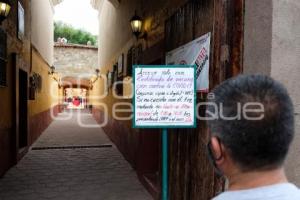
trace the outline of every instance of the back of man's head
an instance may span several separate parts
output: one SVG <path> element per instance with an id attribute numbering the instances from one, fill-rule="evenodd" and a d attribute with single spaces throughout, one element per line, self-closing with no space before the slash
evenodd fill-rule
<path id="1" fill-rule="evenodd" d="M 216 106 L 218 106 L 218 117 L 213 120 L 209 120 L 208 123 L 212 136 L 218 137 L 228 151 L 232 159 L 242 171 L 263 170 L 267 170 L 276 169 L 282 166 L 294 136 L 294 114 L 292 102 L 284 86 L 271 78 L 263 75 L 254 75 L 246 76 L 242 75 L 226 81 L 212 91 L 211 105 L 206 110 L 211 113 L 216 113 Z M 227 117 L 236 117 L 232 120 Z M 263 113 L 261 110 L 263 107 Z"/>

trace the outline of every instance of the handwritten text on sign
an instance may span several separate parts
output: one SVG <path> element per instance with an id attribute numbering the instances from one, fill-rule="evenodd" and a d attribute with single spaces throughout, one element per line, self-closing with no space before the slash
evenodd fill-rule
<path id="1" fill-rule="evenodd" d="M 191 66 L 176 67 L 160 66 L 143 66 L 135 68 L 135 96 L 134 100 L 135 106 L 135 126 L 162 126 L 166 127 L 179 126 L 194 126 L 195 122 L 195 114 L 194 112 L 195 100 L 194 96 L 195 92 L 195 68 Z"/>

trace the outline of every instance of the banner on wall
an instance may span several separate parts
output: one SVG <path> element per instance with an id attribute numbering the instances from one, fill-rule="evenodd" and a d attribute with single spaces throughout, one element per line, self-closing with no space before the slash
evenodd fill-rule
<path id="1" fill-rule="evenodd" d="M 196 65 L 197 67 L 196 71 L 197 87 L 197 91 L 202 92 L 208 92 L 209 90 L 209 63 L 210 47 L 210 43 L 211 33 L 208 33 L 182 46 L 171 51 L 166 54 L 166 64 L 169 65 Z"/>

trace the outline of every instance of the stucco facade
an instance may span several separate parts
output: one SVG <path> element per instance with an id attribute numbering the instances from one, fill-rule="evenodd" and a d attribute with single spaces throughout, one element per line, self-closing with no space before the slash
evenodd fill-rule
<path id="1" fill-rule="evenodd" d="M 286 86 L 293 100 L 295 108 L 296 125 L 295 127 L 296 133 L 294 142 L 287 162 L 287 166 L 286 170 L 290 180 L 296 183 L 300 188 L 300 160 L 299 158 L 300 146 L 300 95 L 299 91 L 300 85 L 300 28 L 299 24 L 300 18 L 300 1 L 296 0 L 274 0 L 273 5 L 272 49 L 271 76 L 280 81 Z"/>
<path id="2" fill-rule="evenodd" d="M 243 70 L 245 74 L 258 73 L 262 73 L 270 76 L 271 68 L 271 63 L 272 31 L 272 19 L 273 9 L 272 4 L 272 0 L 245 0 L 245 12 L 244 41 L 244 49 Z"/>
<path id="3" fill-rule="evenodd" d="M 1 28 L 6 32 L 7 36 L 7 61 L 8 61 L 6 65 L 7 73 L 6 72 L 7 82 L 6 87 L 0 87 L 0 100 L 1 98 L 0 109 L 1 113 L 0 118 L 0 176 L 2 176 L 8 168 L 12 166 L 16 161 L 16 156 L 13 151 L 14 151 L 14 146 L 12 146 L 13 142 L 15 125 L 14 118 L 16 117 L 16 113 L 14 113 L 15 104 L 14 99 L 14 93 L 16 93 L 15 82 L 15 73 L 16 69 L 21 69 L 29 73 L 30 67 L 30 41 L 31 35 L 30 24 L 31 26 L 30 17 L 31 19 L 30 10 L 30 2 L 23 0 L 25 1 L 20 1 L 24 9 L 25 13 L 25 35 L 22 41 L 17 38 L 17 28 L 16 24 L 17 20 L 17 10 L 18 6 L 17 1 L 12 1 L 12 8 L 10 13 L 7 19 L 2 23 Z M 16 62 L 15 56 L 12 55 L 15 53 L 18 55 L 18 62 Z"/>
<path id="4" fill-rule="evenodd" d="M 52 119 L 50 114 L 52 109 L 54 116 L 58 111 L 59 98 L 51 98 L 50 85 L 55 84 L 53 93 L 59 95 L 58 84 L 48 73 L 49 69 L 52 63 L 53 51 L 53 24 L 52 19 L 53 13 L 52 4 L 48 1 L 33 0 L 29 1 L 21 0 L 22 7 L 24 8 L 25 24 L 25 32 L 24 36 L 21 40 L 17 35 L 18 9 L 18 1 L 12 1 L 12 8 L 10 14 L 1 27 L 7 35 L 7 63 L 6 67 L 7 71 L 7 83 L 6 87 L 0 87 L 0 96 L 1 100 L 0 109 L 1 113 L 0 118 L 0 177 L 13 165 L 24 156 L 31 145 L 39 136 L 46 127 L 51 123 Z M 39 74 L 42 81 L 42 90 L 35 94 L 36 100 L 29 100 L 29 98 L 25 98 L 29 93 L 29 77 L 35 73 Z M 20 147 L 19 136 L 27 139 Z M 22 122 L 23 124 L 21 132 L 19 128 Z M 21 116 L 21 109 L 25 114 Z M 19 85 L 20 80 L 25 81 Z M 22 73 L 22 79 L 20 77 L 20 73 Z"/>
<path id="5" fill-rule="evenodd" d="M 31 15 L 32 13 L 31 22 L 32 20 L 31 27 L 32 34 L 31 38 L 31 41 L 34 46 L 39 52 L 40 54 L 50 67 L 53 63 L 53 54 L 54 36 L 53 31 L 54 33 L 54 26 L 53 21 L 54 9 L 53 4 L 51 0 L 32 0 L 31 3 Z"/>
<path id="6" fill-rule="evenodd" d="M 98 37 L 99 49 L 99 66 L 104 67 L 111 63 L 109 63 L 120 50 L 120 49 L 124 47 L 129 40 L 133 39 L 131 34 L 129 25 L 129 21 L 132 15 L 131 13 L 134 13 L 135 5 L 138 7 L 138 0 L 130 0 L 125 3 L 121 4 L 117 7 L 107 0 L 96 1 L 96 5 L 99 11 L 99 33 Z"/>
<path id="7" fill-rule="evenodd" d="M 36 92 L 35 96 L 35 100 L 33 100 L 29 101 L 29 116 L 32 117 L 42 112 L 49 110 L 49 109 L 58 105 L 60 100 L 58 82 L 53 79 L 53 76 L 48 74 L 49 70 L 49 68 L 46 62 L 41 56 L 38 51 L 34 50 L 32 50 L 32 72 L 39 74 L 42 78 L 42 84 L 40 89 Z"/>
<path id="8" fill-rule="evenodd" d="M 300 64 L 300 28 L 299 24 L 300 18 L 300 2 L 297 0 L 246 0 L 245 15 L 245 25 L 244 62 L 244 73 L 246 74 L 261 73 L 269 75 L 284 84 L 288 90 L 294 103 L 295 109 L 296 126 L 295 139 L 290 152 L 286 165 L 286 171 L 290 180 L 300 186 L 300 162 L 299 158 L 300 144 L 300 115 L 299 117 L 300 108 L 299 104 L 300 100 L 300 95 L 299 91 L 300 85 Z"/>
<path id="9" fill-rule="evenodd" d="M 115 62 L 117 58 L 121 53 L 125 53 L 125 59 L 127 50 L 133 45 L 136 45 L 141 42 L 144 48 L 150 48 L 164 38 L 164 30 L 165 20 L 171 16 L 180 6 L 187 2 L 187 0 L 157 1 L 154 4 L 144 0 L 129 0 L 125 2 L 117 3 L 119 0 L 92 0 L 91 2 L 95 9 L 99 11 L 99 33 L 98 37 L 99 51 L 99 67 L 104 68 L 110 66 Z M 147 32 L 147 40 L 141 40 L 137 41 L 132 32 L 130 25 L 130 20 L 134 14 L 136 9 L 138 11 L 137 15 L 141 15 L 144 21 L 143 30 Z"/>

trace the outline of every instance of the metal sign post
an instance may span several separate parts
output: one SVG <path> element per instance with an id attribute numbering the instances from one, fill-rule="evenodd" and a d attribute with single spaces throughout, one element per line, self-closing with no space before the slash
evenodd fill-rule
<path id="1" fill-rule="evenodd" d="M 162 132 L 162 200 L 168 200 L 168 136 L 167 129 L 163 129 Z"/>
<path id="2" fill-rule="evenodd" d="M 162 129 L 162 176 L 161 199 L 164 200 L 168 200 L 169 196 L 168 191 L 168 134 L 168 128 L 195 128 L 196 126 L 196 78 L 196 69 L 195 65 L 161 65 L 157 66 L 153 65 L 137 65 L 133 67 L 133 87 L 134 92 L 133 103 L 133 128 L 158 128 Z"/>

